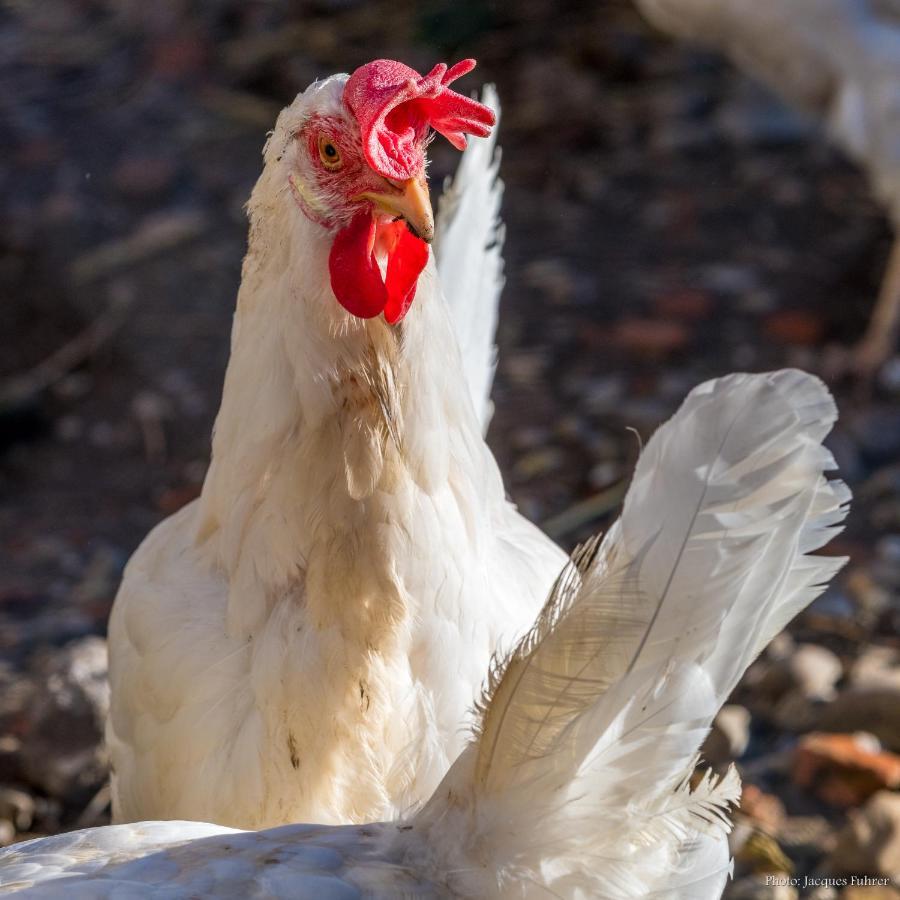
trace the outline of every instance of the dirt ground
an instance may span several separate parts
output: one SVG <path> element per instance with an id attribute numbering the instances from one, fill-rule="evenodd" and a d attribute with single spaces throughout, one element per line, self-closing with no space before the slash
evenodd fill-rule
<path id="1" fill-rule="evenodd" d="M 631 428 L 646 438 L 695 383 L 720 373 L 795 365 L 819 372 L 864 329 L 889 248 L 891 233 L 861 174 L 824 141 L 821 132 L 719 60 L 656 36 L 627 2 L 587 3 L 524 0 L 519 4 L 326 0 L 316 3 L 45 0 L 41 3 L 9 2 L 0 9 L 0 133 L 5 150 L 0 182 L 0 652 L 11 674 L 35 671 L 35 656 L 80 637 L 102 633 L 124 562 L 150 527 L 197 495 L 208 461 L 210 428 L 217 408 L 246 230 L 242 207 L 260 168 L 261 146 L 278 110 L 312 79 L 385 55 L 419 68 L 472 55 L 480 64 L 464 87 L 496 82 L 501 99 L 507 282 L 502 305 L 494 417 L 489 436 L 515 502 L 566 545 L 611 522 L 618 485 L 627 478 L 639 446 Z M 847 530 L 832 548 L 853 558 L 843 577 L 791 628 L 795 641 L 824 647 L 841 662 L 838 691 L 873 645 L 896 654 L 900 571 L 900 357 L 890 362 L 871 391 L 835 383 L 842 419 L 829 444 L 857 497 Z M 752 766 L 803 741 L 788 718 L 773 716 L 748 685 L 736 699 L 754 713 L 747 766 L 761 790 L 780 797 L 789 818 L 819 818 L 826 826 L 817 851 L 799 851 L 775 828 L 775 836 L 801 872 L 820 866 L 847 808 L 826 803 L 774 764 Z M 30 829 L 72 826 L 91 792 L 53 798 L 16 771 L 6 780 L 45 803 Z M 431 175 L 435 190 L 455 164 L 455 153 L 436 142 Z M 12 737 L 29 728 L 21 709 L 7 729 Z"/>

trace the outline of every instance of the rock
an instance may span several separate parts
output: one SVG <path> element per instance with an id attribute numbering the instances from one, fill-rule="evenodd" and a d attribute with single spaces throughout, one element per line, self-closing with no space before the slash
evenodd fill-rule
<path id="1" fill-rule="evenodd" d="M 789 849 L 791 857 L 802 856 L 820 857 L 833 849 L 835 838 L 832 826 L 824 816 L 788 816 L 783 822 L 779 831 L 779 839 L 782 845 Z"/>
<path id="2" fill-rule="evenodd" d="M 771 834 L 778 835 L 785 821 L 785 810 L 780 798 L 764 792 L 754 784 L 745 783 L 742 788 L 740 807 L 740 813 Z"/>
<path id="3" fill-rule="evenodd" d="M 658 296 L 655 300 L 656 312 L 664 319 L 705 320 L 710 316 L 713 310 L 714 300 L 710 294 L 694 289 L 685 288 Z"/>
<path id="4" fill-rule="evenodd" d="M 840 807 L 857 806 L 882 789 L 900 787 L 900 756 L 881 750 L 877 740 L 872 735 L 812 733 L 802 738 L 795 749 L 792 771 L 794 782 L 802 787 L 812 789 L 815 794 L 829 804 Z"/>
<path id="5" fill-rule="evenodd" d="M 896 691 L 896 702 L 895 709 L 900 708 L 900 650 L 895 648 L 875 645 L 864 649 L 851 667 L 849 678 L 850 684 L 854 687 L 868 688 L 868 687 L 892 689 Z"/>
<path id="6" fill-rule="evenodd" d="M 613 335 L 613 339 L 617 346 L 624 350 L 655 358 L 664 357 L 684 348 L 689 343 L 690 331 L 683 325 L 674 321 L 658 319 L 625 318 L 616 325 Z"/>
<path id="7" fill-rule="evenodd" d="M 872 796 L 862 809 L 851 812 L 847 823 L 838 836 L 837 844 L 830 858 L 831 867 L 836 871 L 900 880 L 900 794 L 887 791 L 880 791 Z"/>
<path id="8" fill-rule="evenodd" d="M 770 718 L 779 728 L 792 733 L 801 733 L 815 729 L 816 722 L 815 713 L 817 701 L 806 696 L 801 689 L 792 689 L 782 696 L 771 711 Z"/>
<path id="9" fill-rule="evenodd" d="M 27 721 L 28 710 L 32 708 L 37 688 L 28 677 L 7 662 L 0 662 L 0 782 L 16 782 L 22 779 L 22 733 Z"/>
<path id="10" fill-rule="evenodd" d="M 783 630 L 774 637 L 765 650 L 765 656 L 771 660 L 785 660 L 791 656 L 795 651 L 796 645 L 789 632 Z"/>
<path id="11" fill-rule="evenodd" d="M 24 773 L 28 781 L 53 797 L 70 799 L 74 796 L 87 796 L 96 791 L 107 777 L 107 759 L 102 737 L 109 704 L 106 644 L 100 637 L 87 637 L 72 642 L 61 650 L 46 654 L 36 665 L 35 679 L 43 683 L 28 714 L 22 749 Z"/>
<path id="12" fill-rule="evenodd" d="M 763 324 L 764 332 L 769 339 L 782 343 L 809 346 L 818 344 L 821 339 L 823 327 L 822 319 L 818 311 L 794 310 L 779 310 L 766 317 Z"/>
<path id="13" fill-rule="evenodd" d="M 34 799 L 24 791 L 5 786 L 0 788 L 0 819 L 12 823 L 16 831 L 23 832 L 31 828 L 34 817 L 35 809 Z"/>
<path id="14" fill-rule="evenodd" d="M 848 573 L 843 582 L 845 588 L 853 599 L 857 618 L 861 618 L 867 627 L 874 625 L 878 618 L 891 603 L 891 594 L 875 580 L 872 573 L 868 569 L 858 568 Z M 884 651 L 889 648 L 877 647 L 867 648 L 874 651 Z M 892 663 L 900 666 L 900 653 L 894 652 L 898 662 Z M 845 471 L 842 466 L 841 471 Z"/>
<path id="15" fill-rule="evenodd" d="M 701 750 L 701 756 L 715 766 L 740 758 L 745 751 L 749 742 L 751 716 L 747 709 L 737 704 L 729 704 L 722 707 Z"/>
<path id="16" fill-rule="evenodd" d="M 802 644 L 797 646 L 793 655 L 788 658 L 787 665 L 793 686 L 800 690 L 805 697 L 813 699 L 832 699 L 835 695 L 835 686 L 842 676 L 843 668 L 840 659 L 830 649 L 814 644 Z"/>
<path id="17" fill-rule="evenodd" d="M 848 732 L 864 730 L 876 736 L 883 746 L 894 752 L 900 752 L 900 689 L 885 686 L 874 687 L 854 687 L 841 692 L 833 701 L 818 708 L 815 712 L 813 729 L 824 732 Z"/>
<path id="18" fill-rule="evenodd" d="M 776 723 L 780 728 L 797 733 L 816 728 L 815 706 L 835 697 L 835 686 L 843 674 L 843 667 L 838 657 L 827 648 L 813 644 L 794 645 L 786 640 L 765 658 L 755 663 L 744 682 L 752 692 L 748 703 L 753 713 Z"/>

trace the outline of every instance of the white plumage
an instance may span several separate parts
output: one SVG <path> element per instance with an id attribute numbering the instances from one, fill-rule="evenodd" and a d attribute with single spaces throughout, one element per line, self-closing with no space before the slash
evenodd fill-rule
<path id="1" fill-rule="evenodd" d="M 499 217 L 503 186 L 498 176 L 500 157 L 496 149 L 496 127 L 490 137 L 470 143 L 462 158 L 455 180 L 446 186 L 440 201 L 436 225 L 435 248 L 437 270 L 459 344 L 463 367 L 478 418 L 485 433 L 493 410 L 490 398 L 496 363 L 495 337 L 500 297 L 504 281 L 502 251 L 505 232 Z M 497 114 L 499 127 L 499 100 L 493 87 L 486 86 L 481 100 Z"/>
<path id="2" fill-rule="evenodd" d="M 866 170 L 874 193 L 887 208 L 896 232 L 900 233 L 900 0 L 634 0 L 652 24 L 672 34 L 724 52 L 738 65 L 789 101 L 822 121 L 837 145 Z M 857 355 L 860 368 L 871 371 L 894 350 L 900 321 L 900 240 L 895 241 L 875 311 Z"/>
<path id="3" fill-rule="evenodd" d="M 835 464 L 820 443 L 835 419 L 835 407 L 822 382 L 794 370 L 765 375 L 734 375 L 696 388 L 673 419 L 659 429 L 642 454 L 619 521 L 601 543 L 591 541 L 562 573 L 531 632 L 492 674 L 475 735 L 424 808 L 392 823 L 332 828 L 297 825 L 256 834 L 181 822 L 112 826 L 44 839 L 6 849 L 0 856 L 0 888 L 34 898 L 215 897 L 318 898 L 540 898 L 710 900 L 719 897 L 728 874 L 727 809 L 740 792 L 733 770 L 719 782 L 707 774 L 692 791 L 687 785 L 712 719 L 746 667 L 773 634 L 819 593 L 844 560 L 809 556 L 840 529 L 850 492 L 822 475 Z"/>
<path id="4" fill-rule="evenodd" d="M 493 365 L 493 333 L 501 276 L 496 224 L 499 193 L 491 143 L 469 145 L 441 223 L 441 255 L 451 296 L 445 306 L 432 261 L 420 279 L 415 303 L 400 326 L 352 317 L 336 303 L 327 279 L 331 233 L 298 211 L 288 184 L 313 205 L 321 203 L 302 182 L 304 145 L 293 138 L 312 115 L 326 116 L 355 129 L 341 100 L 346 75 L 314 84 L 282 113 L 265 149 L 265 167 L 249 203 L 251 226 L 210 470 L 200 499 L 157 526 L 130 560 L 109 624 L 111 712 L 107 731 L 113 766 L 114 820 L 181 818 L 254 829 L 303 820 L 337 824 L 383 819 L 428 797 L 464 745 L 466 719 L 492 654 L 503 641 L 508 647 L 531 623 L 566 556 L 508 503 L 496 464 L 482 437 Z M 464 324 L 462 361 L 448 308 Z"/>

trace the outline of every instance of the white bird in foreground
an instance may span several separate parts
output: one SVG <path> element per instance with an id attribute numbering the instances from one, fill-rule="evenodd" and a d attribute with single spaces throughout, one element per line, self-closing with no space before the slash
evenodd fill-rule
<path id="1" fill-rule="evenodd" d="M 641 456 L 619 520 L 605 537 L 581 548 L 559 578 L 530 633 L 491 672 L 475 734 L 425 806 L 393 822 L 337 827 L 294 825 L 262 832 L 245 832 L 187 822 L 155 822 L 90 829 L 15 845 L 0 852 L 0 890 L 37 898 L 244 898 L 352 900 L 359 898 L 544 898 L 710 900 L 719 897 L 728 875 L 728 806 L 739 798 L 740 782 L 733 768 L 720 781 L 708 773 L 690 787 L 700 746 L 720 706 L 763 646 L 821 591 L 845 560 L 808 555 L 840 531 L 850 491 L 822 475 L 835 464 L 821 442 L 837 416 L 825 385 L 810 375 L 787 370 L 767 375 L 734 375 L 696 387 L 673 419 L 659 429 Z"/>
<path id="2" fill-rule="evenodd" d="M 887 207 L 896 236 L 871 322 L 855 354 L 859 370 L 870 374 L 895 350 L 900 324 L 900 0 L 635 0 L 638 7 L 654 25 L 672 34 L 724 52 L 732 61 L 795 105 L 822 120 L 838 147 L 865 168 L 876 197 Z"/>
<path id="3" fill-rule="evenodd" d="M 398 62 L 381 60 L 314 84 L 281 113 L 264 151 L 265 167 L 249 201 L 250 230 L 210 468 L 199 499 L 159 525 L 131 557 L 109 625 L 111 708 L 107 737 L 112 757 L 113 820 L 190 819 L 252 829 L 305 820 L 333 824 L 384 820 L 427 799 L 463 748 L 469 713 L 492 655 L 503 642 L 508 648 L 529 627 L 567 557 L 559 548 L 519 514 L 507 499 L 495 460 L 483 439 L 494 360 L 493 333 L 502 275 L 497 232 L 499 193 L 492 141 L 468 149 L 440 227 L 440 286 L 427 244 L 434 229 L 425 177 L 425 150 L 432 128 L 463 148 L 466 134 L 489 135 L 492 111 L 447 87 L 475 63 L 440 66 L 424 77 Z"/>

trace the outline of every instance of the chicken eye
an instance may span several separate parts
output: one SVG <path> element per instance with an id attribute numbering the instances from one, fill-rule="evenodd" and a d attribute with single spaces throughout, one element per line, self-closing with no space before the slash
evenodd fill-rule
<path id="1" fill-rule="evenodd" d="M 324 166 L 329 170 L 334 171 L 340 168 L 342 164 L 342 160 L 341 155 L 335 143 L 329 138 L 325 136 L 320 136 L 318 140 L 318 147 L 320 159 Z"/>

